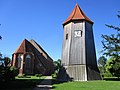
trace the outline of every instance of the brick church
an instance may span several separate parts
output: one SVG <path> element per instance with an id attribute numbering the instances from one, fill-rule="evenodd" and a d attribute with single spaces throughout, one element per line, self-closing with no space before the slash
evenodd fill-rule
<path id="1" fill-rule="evenodd" d="M 26 74 L 38 74 L 47 75 L 51 75 L 53 73 L 54 69 L 53 61 L 51 57 L 46 53 L 38 43 L 31 39 L 29 42 L 27 39 L 24 39 L 20 45 L 17 49 L 13 54 L 12 57 L 12 66 L 14 66 L 19 69 L 19 75 Z"/>

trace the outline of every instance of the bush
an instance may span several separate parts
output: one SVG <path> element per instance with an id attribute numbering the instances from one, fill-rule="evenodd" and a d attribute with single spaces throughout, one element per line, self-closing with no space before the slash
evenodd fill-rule
<path id="1" fill-rule="evenodd" d="M 109 72 L 114 76 L 119 78 L 120 76 L 120 60 L 117 59 L 113 57 L 111 57 L 107 62 L 106 67 L 106 71 Z"/>
<path id="2" fill-rule="evenodd" d="M 57 73 L 53 73 L 55 74 L 52 74 L 52 78 L 57 78 Z"/>
<path id="3" fill-rule="evenodd" d="M 8 67 L 0 66 L 0 81 L 2 82 L 6 82 L 12 80 L 13 80 L 16 78 L 14 77 L 18 75 L 18 70 L 14 67 Z"/>
<path id="4" fill-rule="evenodd" d="M 11 68 L 10 66 L 10 70 L 12 74 L 14 77 L 18 75 L 19 71 L 18 69 L 12 66 Z"/>
<path id="5" fill-rule="evenodd" d="M 40 78 L 42 75 L 43 74 L 35 74 L 35 76 Z"/>
<path id="6" fill-rule="evenodd" d="M 10 64 L 10 60 L 11 62 L 10 58 L 6 57 L 5 57 L 1 59 L 2 61 L 1 65 L 0 66 L 0 82 L 6 82 L 12 80 L 13 80 L 16 78 L 14 77 L 18 75 L 18 71 L 15 67 L 11 67 Z"/>
<path id="7" fill-rule="evenodd" d="M 103 73 L 103 77 L 113 77 L 113 75 L 111 73 L 107 72 L 108 73 Z"/>

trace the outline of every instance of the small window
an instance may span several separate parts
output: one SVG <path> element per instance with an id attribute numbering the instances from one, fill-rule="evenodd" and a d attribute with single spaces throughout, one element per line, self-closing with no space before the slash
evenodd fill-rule
<path id="1" fill-rule="evenodd" d="M 66 41 L 68 38 L 68 34 L 66 34 Z"/>

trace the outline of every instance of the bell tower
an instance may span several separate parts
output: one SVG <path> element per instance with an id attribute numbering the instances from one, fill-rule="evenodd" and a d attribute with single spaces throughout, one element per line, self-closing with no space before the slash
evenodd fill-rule
<path id="1" fill-rule="evenodd" d="M 62 55 L 62 63 L 66 70 L 66 71 L 70 78 L 73 78 L 73 80 L 78 81 L 96 80 L 101 79 L 99 71 L 97 65 L 96 59 L 96 55 L 94 41 L 93 32 L 93 28 L 92 30 L 93 23 L 84 13 L 81 9 L 77 3 L 73 10 L 69 16 L 65 21 L 63 24 L 64 32 L 63 38 Z"/>

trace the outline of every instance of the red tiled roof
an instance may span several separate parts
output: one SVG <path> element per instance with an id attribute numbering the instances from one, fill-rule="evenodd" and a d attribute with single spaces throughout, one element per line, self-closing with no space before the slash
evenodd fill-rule
<path id="1" fill-rule="evenodd" d="M 37 52 L 35 50 L 36 48 L 38 52 L 41 53 L 39 50 L 39 49 L 48 57 L 46 58 L 50 58 L 52 61 L 52 59 L 42 48 L 39 44 L 32 39 L 29 41 L 26 39 L 24 39 L 20 45 L 14 53 L 17 54 L 15 53 L 19 53 L 23 54 L 27 52 L 35 52 L 33 53 Z M 46 56 L 41 55 L 44 57 Z"/>
<path id="2" fill-rule="evenodd" d="M 28 40 L 24 39 L 20 45 L 15 52 L 16 53 L 25 53 L 26 51 L 26 45 L 28 42 Z"/>
<path id="3" fill-rule="evenodd" d="M 64 25 L 71 21 L 76 20 L 85 20 L 93 24 L 93 23 L 84 13 L 81 9 L 77 3 L 73 10 L 69 16 L 65 21 L 63 24 Z"/>

